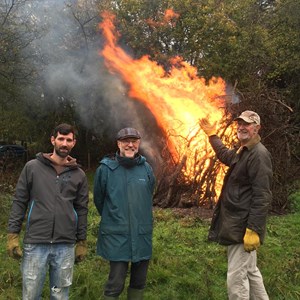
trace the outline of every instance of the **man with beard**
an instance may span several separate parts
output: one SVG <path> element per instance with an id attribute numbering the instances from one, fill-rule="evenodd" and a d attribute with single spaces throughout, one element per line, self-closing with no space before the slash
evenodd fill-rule
<path id="1" fill-rule="evenodd" d="M 22 258 L 23 298 L 27 300 L 41 299 L 44 282 L 49 268 L 50 294 L 50 299 L 68 299 L 69 288 L 72 283 L 74 261 L 79 262 L 83 260 L 87 252 L 86 240 L 88 204 L 88 187 L 86 175 L 73 158 L 69 155 L 76 142 L 74 127 L 68 124 L 60 124 L 55 128 L 51 137 L 53 148 L 53 153 L 38 153 L 36 158 L 26 163 L 22 171 L 17 184 L 8 224 L 8 237 L 7 248 L 9 256 L 16 259 Z M 22 251 L 19 244 L 19 236 L 26 213 L 27 219 Z"/>
<path id="2" fill-rule="evenodd" d="M 216 128 L 215 124 L 210 124 L 207 119 L 200 119 L 200 125 L 204 132 L 208 135 L 210 143 L 220 161 L 229 167 L 225 177 L 223 187 L 213 215 L 211 226 L 209 232 L 209 240 L 214 241 L 227 246 L 227 255 L 228 261 L 227 280 L 228 296 L 230 300 L 237 299 L 261 299 L 265 300 L 269 299 L 264 286 L 262 276 L 257 266 L 257 256 L 256 249 L 263 243 L 266 229 L 266 222 L 268 210 L 272 195 L 271 192 L 272 166 L 270 154 L 260 141 L 261 139 L 258 132 L 261 127 L 259 115 L 252 111 L 244 111 L 240 116 L 235 119 L 237 123 L 237 136 L 240 142 L 240 147 L 237 149 L 227 149 L 216 134 Z"/>
<path id="3" fill-rule="evenodd" d="M 152 205 L 152 196 L 154 189 L 155 180 L 151 166 L 147 163 L 145 158 L 138 153 L 141 140 L 141 135 L 135 128 L 122 128 L 117 135 L 117 145 L 119 149 L 115 154 L 104 157 L 101 161 L 96 173 L 94 185 L 94 203 L 101 217 L 97 245 L 97 254 L 110 262 L 110 273 L 104 289 L 104 299 L 118 299 L 124 288 L 125 281 L 130 261 L 131 262 L 129 286 L 127 292 L 127 299 L 132 300 L 142 300 L 143 296 L 149 262 L 152 254 L 152 232 L 153 228 Z"/>

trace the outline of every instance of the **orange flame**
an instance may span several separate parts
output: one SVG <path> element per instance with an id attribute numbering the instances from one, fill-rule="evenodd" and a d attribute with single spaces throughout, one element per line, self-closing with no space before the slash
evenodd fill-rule
<path id="1" fill-rule="evenodd" d="M 168 144 L 169 149 L 175 161 L 179 161 L 183 156 L 187 157 L 185 173 L 187 177 L 192 177 L 195 171 L 194 160 L 196 155 L 202 155 L 207 157 L 208 151 L 211 155 L 211 149 L 207 151 L 207 139 L 204 133 L 199 129 L 198 120 L 207 116 L 212 123 L 221 120 L 223 116 L 224 99 L 225 91 L 225 82 L 220 78 L 212 78 L 207 84 L 204 78 L 197 77 L 197 69 L 186 62 L 180 57 L 176 57 L 172 59 L 172 68 L 167 72 L 159 65 L 155 61 L 151 61 L 148 56 L 144 56 L 139 59 L 133 59 L 123 50 L 117 46 L 117 36 L 114 25 L 114 16 L 107 12 L 102 14 L 103 22 L 99 25 L 105 38 L 106 42 L 101 54 L 105 59 L 105 63 L 111 72 L 117 72 L 129 86 L 129 96 L 143 103 L 152 113 L 155 117 L 159 125 L 169 139 Z M 224 176 L 224 172 L 220 172 L 216 181 L 221 183 Z"/>

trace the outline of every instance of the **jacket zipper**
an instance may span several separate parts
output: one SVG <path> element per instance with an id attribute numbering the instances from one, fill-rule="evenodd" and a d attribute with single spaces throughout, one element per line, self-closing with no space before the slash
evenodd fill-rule
<path id="1" fill-rule="evenodd" d="M 54 236 L 55 220 L 55 212 L 54 212 L 53 217 L 52 235 L 50 243 L 53 243 Z M 57 200 L 57 192 L 59 189 L 59 177 L 61 176 L 57 175 L 56 176 L 56 192 L 55 196 Z M 54 207 L 54 210 L 56 209 L 56 204 Z"/>

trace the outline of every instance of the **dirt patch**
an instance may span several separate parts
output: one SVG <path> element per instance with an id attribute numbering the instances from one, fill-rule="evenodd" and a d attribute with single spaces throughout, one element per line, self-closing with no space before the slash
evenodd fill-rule
<path id="1" fill-rule="evenodd" d="M 198 218 L 208 220 L 206 219 L 211 219 L 213 214 L 213 209 L 209 209 L 200 207 L 193 207 L 189 208 L 172 208 L 173 213 L 177 216 L 180 217 L 185 217 Z"/>

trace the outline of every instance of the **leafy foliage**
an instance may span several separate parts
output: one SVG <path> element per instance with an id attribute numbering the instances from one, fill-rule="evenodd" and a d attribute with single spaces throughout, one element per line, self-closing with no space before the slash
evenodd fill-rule
<path id="1" fill-rule="evenodd" d="M 264 123 L 263 136 L 274 157 L 275 173 L 275 188 L 279 186 L 280 193 L 275 189 L 273 193 L 282 199 L 274 204 L 284 209 L 289 206 L 286 202 L 294 181 L 299 177 L 300 85 L 300 72 L 299 1 L 290 0 L 284 1 L 235 1 L 231 0 L 219 1 L 170 0 L 166 1 L 128 0 L 100 0 L 72 2 L 19 0 L 0 2 L 0 115 L 0 139 L 6 142 L 23 141 L 38 151 L 49 149 L 49 131 L 60 122 L 70 122 L 78 127 L 79 137 L 75 152 L 81 163 L 90 167 L 108 152 L 114 151 L 114 134 L 122 125 L 141 124 L 155 135 L 159 130 L 151 113 L 135 104 L 126 96 L 126 87 L 114 76 L 109 73 L 98 54 L 102 42 L 97 25 L 100 20 L 100 11 L 110 10 L 115 13 L 122 46 L 135 58 L 147 55 L 165 68 L 167 73 L 170 67 L 170 59 L 179 56 L 197 68 L 199 75 L 207 79 L 219 75 L 228 83 L 228 112 L 234 115 L 244 109 L 252 108 L 260 114 Z M 169 9 L 173 10 L 174 14 L 166 15 Z"/>

